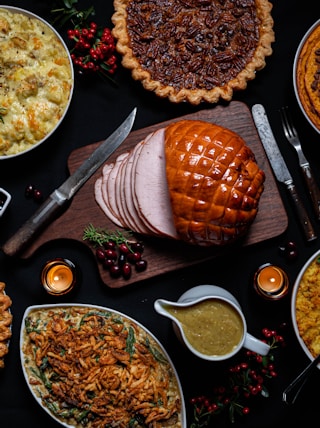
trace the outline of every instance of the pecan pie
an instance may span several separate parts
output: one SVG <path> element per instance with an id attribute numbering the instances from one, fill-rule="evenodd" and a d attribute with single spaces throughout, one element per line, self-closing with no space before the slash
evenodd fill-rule
<path id="1" fill-rule="evenodd" d="M 296 86 L 298 95 L 303 108 L 306 114 L 317 129 L 320 131 L 320 25 L 318 25 L 309 35 L 302 47 L 297 60 L 296 73 Z"/>
<path id="2" fill-rule="evenodd" d="M 265 67 L 265 58 L 272 54 L 271 44 L 274 40 L 273 21 L 271 14 L 272 5 L 266 0 L 114 0 L 115 11 L 112 17 L 113 35 L 117 41 L 117 50 L 122 56 L 122 66 L 131 70 L 133 78 L 142 82 L 145 89 L 153 91 L 160 97 L 168 97 L 171 102 L 187 101 L 195 105 L 203 101 L 214 103 L 222 99 L 231 101 L 234 90 L 245 89 L 248 81 L 254 79 L 256 71 Z"/>

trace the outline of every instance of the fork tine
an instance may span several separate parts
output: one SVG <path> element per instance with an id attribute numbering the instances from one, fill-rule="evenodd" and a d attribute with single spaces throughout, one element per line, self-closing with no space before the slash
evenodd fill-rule
<path id="1" fill-rule="evenodd" d="M 282 108 L 281 109 L 281 113 L 282 121 L 285 131 L 287 138 L 290 138 L 297 137 L 297 132 L 293 124 L 291 117 L 289 113 L 288 107 L 284 107 Z"/>
<path id="2" fill-rule="evenodd" d="M 288 128 L 287 117 L 285 113 L 285 109 L 283 106 L 280 110 L 281 120 L 284 132 L 286 137 L 289 138 L 290 138 L 290 134 Z"/>

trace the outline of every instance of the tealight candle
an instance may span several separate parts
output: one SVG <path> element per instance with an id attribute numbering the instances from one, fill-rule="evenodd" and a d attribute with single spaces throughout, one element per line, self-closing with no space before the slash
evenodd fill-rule
<path id="1" fill-rule="evenodd" d="M 72 290 L 75 284 L 76 280 L 76 271 L 75 266 L 70 260 L 59 258 L 52 260 L 47 262 L 43 268 L 41 274 L 41 282 L 45 289 L 49 294 L 56 295 L 62 295 L 67 293 Z"/>
<path id="2" fill-rule="evenodd" d="M 257 292 L 262 296 L 266 298 L 271 300 L 275 300 L 279 299 L 283 297 L 287 294 L 289 285 L 289 281 L 287 275 L 280 267 L 267 263 L 260 267 L 255 274 L 254 279 L 254 286 Z"/>

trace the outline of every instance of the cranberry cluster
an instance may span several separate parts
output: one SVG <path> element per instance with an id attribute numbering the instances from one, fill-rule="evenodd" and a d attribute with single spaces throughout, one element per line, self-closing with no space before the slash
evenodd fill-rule
<path id="1" fill-rule="evenodd" d="M 113 241 L 108 241 L 96 249 L 96 256 L 98 260 L 102 264 L 105 269 L 109 270 L 111 277 L 118 278 L 121 276 L 125 279 L 129 279 L 131 275 L 133 265 L 137 273 L 147 269 L 147 261 L 141 258 L 144 250 L 144 246 L 142 242 L 119 243 L 119 244 Z"/>
<path id="2" fill-rule="evenodd" d="M 280 254 L 288 261 L 290 262 L 296 260 L 298 256 L 298 251 L 297 244 L 293 241 L 289 241 L 284 244 L 284 245 L 279 247 Z"/>
<path id="3" fill-rule="evenodd" d="M 229 382 L 227 386 L 220 386 L 214 389 L 212 398 L 203 395 L 192 398 L 190 402 L 194 407 L 194 420 L 190 428 L 201 428 L 209 425 L 210 418 L 215 414 L 221 413 L 224 410 L 228 410 L 229 416 L 232 423 L 235 419 L 235 413 L 245 415 L 250 412 L 250 408 L 248 404 L 248 399 L 261 395 L 265 397 L 270 396 L 266 387 L 266 380 L 277 376 L 274 363 L 274 355 L 271 351 L 279 346 L 285 344 L 283 337 L 274 330 L 263 328 L 262 333 L 266 342 L 270 343 L 271 349 L 267 356 L 262 356 L 252 351 L 244 351 L 244 359 L 237 364 L 229 368 Z"/>
<path id="4" fill-rule="evenodd" d="M 25 196 L 30 199 L 32 199 L 36 202 L 42 202 L 43 198 L 42 192 L 33 184 L 30 184 L 26 186 L 25 191 Z"/>
<path id="5" fill-rule="evenodd" d="M 101 74 L 105 76 L 112 75 L 114 74 L 117 67 L 117 60 L 115 54 L 115 42 L 110 29 L 106 27 L 100 29 L 95 22 L 91 22 L 87 26 L 67 30 L 68 38 L 74 42 L 74 46 L 70 50 L 72 60 L 77 70 L 80 74 L 92 72 Z"/>

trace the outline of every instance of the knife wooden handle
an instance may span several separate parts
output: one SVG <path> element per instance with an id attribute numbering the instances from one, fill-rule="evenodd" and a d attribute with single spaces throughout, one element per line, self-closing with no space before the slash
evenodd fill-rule
<path id="1" fill-rule="evenodd" d="M 287 187 L 292 198 L 297 212 L 298 218 L 303 229 L 307 241 L 311 241 L 316 239 L 317 237 L 314 230 L 305 208 L 296 190 L 296 189 L 295 185 L 291 183 L 287 185 Z"/>
<path id="2" fill-rule="evenodd" d="M 314 178 L 309 164 L 304 164 L 306 165 L 301 166 L 302 170 L 312 201 L 314 209 L 315 212 L 318 220 L 320 220 L 320 190 Z"/>
<path id="3" fill-rule="evenodd" d="M 61 209 L 62 204 L 61 201 L 57 201 L 53 193 L 39 208 L 31 217 L 2 247 L 3 252 L 8 256 L 12 256 L 16 255 L 22 251 L 38 232 L 39 232 L 55 217 L 57 212 Z"/>

